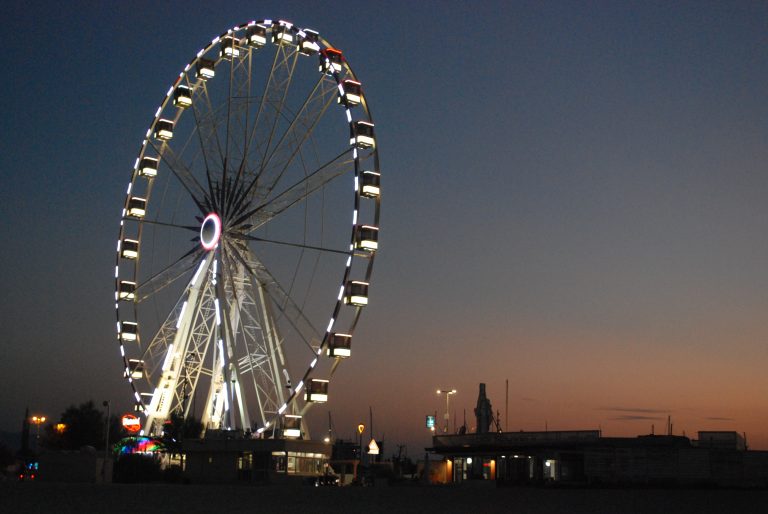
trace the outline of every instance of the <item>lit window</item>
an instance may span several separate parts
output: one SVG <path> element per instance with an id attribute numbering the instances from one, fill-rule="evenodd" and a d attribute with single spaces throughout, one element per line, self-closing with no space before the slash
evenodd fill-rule
<path id="1" fill-rule="evenodd" d="M 287 44 L 292 44 L 294 40 L 294 37 L 292 29 L 293 27 L 291 23 L 287 22 L 280 20 L 282 21 L 277 21 L 273 24 L 272 31 L 273 42 L 279 45 L 284 43 Z"/>
<path id="2" fill-rule="evenodd" d="M 354 306 L 364 306 L 368 304 L 368 288 L 369 284 L 367 282 L 353 281 L 346 282 L 344 300 L 345 304 L 350 304 Z"/>
<path id="3" fill-rule="evenodd" d="M 355 121 L 350 126 L 350 144 L 362 149 L 373 148 L 375 147 L 374 131 L 374 125 L 371 123 L 363 121 Z"/>
<path id="4" fill-rule="evenodd" d="M 303 55 L 307 55 L 307 56 L 316 54 L 320 49 L 319 42 L 319 34 L 315 31 L 309 29 L 305 29 L 299 32 L 299 52 Z"/>
<path id="5" fill-rule="evenodd" d="M 173 136 L 173 131 L 174 125 L 173 121 L 165 119 L 160 119 L 155 123 L 154 137 L 159 140 L 166 141 L 170 140 Z"/>
<path id="6" fill-rule="evenodd" d="M 221 39 L 219 49 L 220 49 L 219 54 L 221 58 L 230 59 L 240 56 L 240 50 L 237 44 L 237 40 L 231 36 L 226 36 Z"/>
<path id="7" fill-rule="evenodd" d="M 197 63 L 196 70 L 196 77 L 205 80 L 213 78 L 215 76 L 214 61 L 207 59 L 200 58 Z"/>
<path id="8" fill-rule="evenodd" d="M 174 92 L 174 97 L 173 101 L 174 105 L 178 107 L 183 108 L 189 107 L 192 103 L 191 91 L 187 86 L 179 85 Z"/>
<path id="9" fill-rule="evenodd" d="M 128 259 L 136 259 L 138 256 L 139 242 L 136 240 L 126 239 L 121 240 L 121 257 Z"/>
<path id="10" fill-rule="evenodd" d="M 356 233 L 355 244 L 356 248 L 372 252 L 376 251 L 378 248 L 378 228 L 374 226 L 365 225 L 361 225 L 356 227 Z"/>
<path id="11" fill-rule="evenodd" d="M 347 107 L 352 107 L 361 103 L 362 91 L 361 84 L 362 83 L 348 79 L 342 81 L 341 86 L 340 94 L 337 100 L 341 104 L 345 98 Z"/>
<path id="12" fill-rule="evenodd" d="M 266 36 L 266 27 L 259 25 L 253 25 L 247 28 L 246 36 L 248 44 L 255 47 L 261 47 L 265 45 L 267 41 Z"/>
<path id="13" fill-rule="evenodd" d="M 146 199 L 138 197 L 131 197 L 128 202 L 127 215 L 132 217 L 139 218 L 143 218 L 146 213 Z"/>
<path id="14" fill-rule="evenodd" d="M 329 338 L 329 342 L 327 352 L 328 357 L 338 357 L 345 358 L 351 356 L 351 335 L 332 333 Z"/>
<path id="15" fill-rule="evenodd" d="M 136 341 L 138 337 L 137 323 L 133 322 L 122 322 L 121 325 L 120 337 L 123 342 L 129 342 Z"/>
<path id="16" fill-rule="evenodd" d="M 158 158 L 148 157 L 146 156 L 141 159 L 138 171 L 140 175 L 150 178 L 154 178 L 157 174 L 158 164 Z"/>
<path id="17" fill-rule="evenodd" d="M 305 396 L 305 400 L 311 402 L 317 402 L 319 403 L 326 402 L 328 398 L 328 389 L 329 381 L 320 379 L 311 379 L 307 385 Z"/>
<path id="18" fill-rule="evenodd" d="M 372 171 L 364 171 L 362 174 L 362 184 L 361 195 L 366 197 L 373 198 L 380 196 L 380 173 Z"/>
<path id="19" fill-rule="evenodd" d="M 124 300 L 133 300 L 135 297 L 136 283 L 128 281 L 119 281 L 118 295 L 119 299 Z"/>
<path id="20" fill-rule="evenodd" d="M 343 60 L 343 55 L 341 51 L 333 48 L 328 48 L 320 51 L 320 60 L 319 71 L 331 75 L 341 72 Z"/>
<path id="21" fill-rule="evenodd" d="M 301 421 L 302 417 L 297 415 L 283 415 L 283 436 L 287 438 L 296 438 L 301 437 Z"/>

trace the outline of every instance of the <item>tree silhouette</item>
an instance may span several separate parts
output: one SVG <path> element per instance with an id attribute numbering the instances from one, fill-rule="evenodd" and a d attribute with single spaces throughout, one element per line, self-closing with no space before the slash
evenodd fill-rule
<path id="1" fill-rule="evenodd" d="M 192 417 L 185 418 L 178 412 L 171 413 L 171 419 L 166 422 L 163 428 L 163 441 L 168 449 L 173 453 L 180 453 L 183 440 L 199 438 L 202 432 L 203 426 L 199 419 Z"/>
<path id="2" fill-rule="evenodd" d="M 61 415 L 59 423 L 64 425 L 65 429 L 60 432 L 55 430 L 53 423 L 45 427 L 45 437 L 44 446 L 50 449 L 71 450 L 77 450 L 85 446 L 90 446 L 100 450 L 105 442 L 105 428 L 104 424 L 105 418 L 104 413 L 90 400 L 77 406 L 73 405 L 67 408 Z M 115 441 L 120 431 L 114 432 L 115 416 L 110 421 L 110 440 Z"/>

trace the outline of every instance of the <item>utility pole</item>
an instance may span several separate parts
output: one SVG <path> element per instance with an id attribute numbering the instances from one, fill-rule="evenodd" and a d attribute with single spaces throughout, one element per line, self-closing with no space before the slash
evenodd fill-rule
<path id="1" fill-rule="evenodd" d="M 506 388 L 505 401 L 505 422 L 504 427 L 505 431 L 509 432 L 508 421 L 508 414 L 509 392 L 509 381 L 507 378 L 505 382 L 506 383 L 505 390 Z"/>

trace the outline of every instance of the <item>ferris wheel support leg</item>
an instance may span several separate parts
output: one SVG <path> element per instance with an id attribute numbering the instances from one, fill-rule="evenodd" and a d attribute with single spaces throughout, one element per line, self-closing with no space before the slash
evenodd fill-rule
<path id="1" fill-rule="evenodd" d="M 182 361 L 187 352 L 192 324 L 200 309 L 202 285 L 206 283 L 205 276 L 212 259 L 208 256 L 203 266 L 202 272 L 198 274 L 193 282 L 189 285 L 187 301 L 182 308 L 177 325 L 177 330 L 172 344 L 168 347 L 163 369 L 163 374 L 154 392 L 148 408 L 147 419 L 145 426 L 145 433 L 149 434 L 158 433 L 158 429 L 154 426 L 156 421 L 162 422 L 166 420 L 171 410 L 177 385 L 183 368 Z"/>
<path id="2" fill-rule="evenodd" d="M 228 381 L 230 385 L 230 406 L 236 401 L 238 410 L 240 426 L 245 430 L 251 427 L 247 401 L 243 395 L 240 384 L 241 370 L 239 364 L 234 358 L 235 354 L 236 336 L 240 323 L 240 300 L 243 294 L 242 282 L 236 282 L 230 277 L 232 301 L 227 300 L 223 279 L 218 281 L 217 288 L 219 298 L 224 299 L 219 302 L 225 311 L 222 315 L 224 337 L 229 365 L 229 372 Z M 234 411 L 230 416 L 230 423 L 235 427 Z M 227 263 L 223 262 L 222 269 L 222 275 L 225 271 Z"/>
<path id="3" fill-rule="evenodd" d="M 201 419 L 204 429 L 220 429 L 223 415 L 225 408 L 225 396 L 224 392 L 225 380 L 223 374 L 223 356 L 222 345 L 218 344 L 214 351 L 212 383 L 205 404 L 202 420 Z"/>
<path id="4" fill-rule="evenodd" d="M 280 379 L 281 375 L 280 369 L 281 365 L 285 369 L 284 359 L 280 347 L 280 343 L 279 336 L 276 325 L 274 323 L 274 318 L 265 297 L 263 284 L 258 284 L 257 287 L 264 320 L 266 337 L 268 343 L 269 359 L 274 379 L 277 396 L 280 405 L 285 404 L 285 391 Z M 287 383 L 284 386 L 289 387 Z"/>

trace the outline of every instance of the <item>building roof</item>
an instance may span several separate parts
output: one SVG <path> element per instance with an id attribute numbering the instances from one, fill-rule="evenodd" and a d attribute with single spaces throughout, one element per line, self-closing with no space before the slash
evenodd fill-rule
<path id="1" fill-rule="evenodd" d="M 443 454 L 482 453 L 511 452 L 537 448 L 552 448 L 617 447 L 691 447 L 691 442 L 689 438 L 682 436 L 648 435 L 633 437 L 602 437 L 599 430 L 578 430 L 574 431 L 516 432 L 476 434 L 452 435 L 437 435 L 433 437 L 433 444 L 427 451 Z"/>

